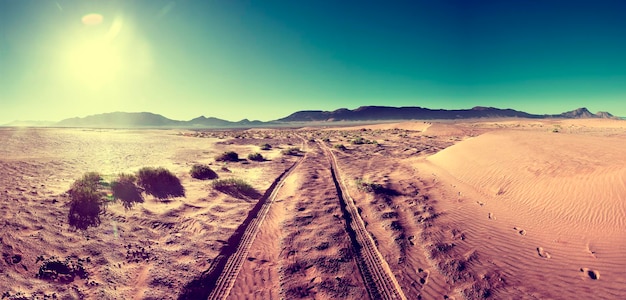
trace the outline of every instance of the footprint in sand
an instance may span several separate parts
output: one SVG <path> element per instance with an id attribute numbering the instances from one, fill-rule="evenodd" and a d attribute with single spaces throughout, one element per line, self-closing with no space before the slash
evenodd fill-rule
<path id="1" fill-rule="evenodd" d="M 551 258 L 551 256 L 549 252 L 545 251 L 542 247 L 538 247 L 537 250 L 539 256 L 543 258 L 547 259 Z"/>
<path id="2" fill-rule="evenodd" d="M 581 268 L 580 271 L 584 273 L 588 276 L 593 280 L 599 280 L 600 276 L 600 275 L 599 271 L 592 270 L 587 268 Z"/>
<path id="3" fill-rule="evenodd" d="M 426 284 L 428 282 L 429 274 L 430 276 L 430 271 L 428 270 L 424 270 L 420 268 L 419 267 L 418 272 L 420 276 L 419 282 L 422 286 Z"/>
<path id="4" fill-rule="evenodd" d="M 594 258 L 597 258 L 596 251 L 593 251 L 591 246 L 588 243 L 587 245 L 587 249 L 586 249 L 589 254 Z"/>
<path id="5" fill-rule="evenodd" d="M 516 227 L 512 228 L 517 231 L 520 235 L 524 236 L 526 235 L 526 231 L 523 229 Z"/>

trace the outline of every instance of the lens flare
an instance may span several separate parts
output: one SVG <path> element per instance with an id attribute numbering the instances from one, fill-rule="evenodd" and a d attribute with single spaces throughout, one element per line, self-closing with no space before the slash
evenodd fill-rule
<path id="1" fill-rule="evenodd" d="M 84 15 L 81 19 L 81 20 L 84 25 L 91 26 L 98 25 L 102 23 L 104 18 L 103 17 L 101 14 L 95 13 L 89 13 L 91 14 Z"/>

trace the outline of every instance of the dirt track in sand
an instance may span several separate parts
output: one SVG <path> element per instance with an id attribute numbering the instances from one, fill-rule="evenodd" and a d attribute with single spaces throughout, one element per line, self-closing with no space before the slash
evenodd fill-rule
<path id="1" fill-rule="evenodd" d="M 196 280 L 212 278 L 219 288 L 205 288 L 206 298 L 212 291 L 214 299 L 394 299 L 471 298 L 546 298 L 563 299 L 578 297 L 624 298 L 626 281 L 623 225 L 625 182 L 623 147 L 626 130 L 625 122 L 593 120 L 485 120 L 462 123 L 434 123 L 414 122 L 331 129 L 222 131 L 192 132 L 136 130 L 0 129 L 0 178 L 1 232 L 0 291 L 8 298 L 25 297 L 171 299 L 183 298 Z M 165 166 L 181 179 L 188 196 L 161 202 L 151 198 L 129 210 L 110 204 L 99 227 L 82 232 L 67 228 L 67 187 L 85 171 L 99 171 L 108 176 L 121 172 L 132 172 L 143 166 Z M 212 190 L 209 182 L 191 178 L 187 172 L 193 163 L 209 163 L 221 178 L 243 178 L 266 196 L 267 201 L 240 199 Z M 38 258 L 86 259 L 87 280 L 76 277 L 66 283 L 34 278 L 41 263 Z M 263 162 L 216 163 L 213 157 L 230 149 L 243 156 L 259 151 L 269 159 Z M 301 145 L 301 137 L 307 141 L 304 157 L 281 155 L 280 150 Z M 360 182 L 379 184 L 384 192 L 362 191 Z M 230 260 L 220 254 L 239 247 Z M 269 151 L 258 150 L 263 142 L 275 146 Z"/>

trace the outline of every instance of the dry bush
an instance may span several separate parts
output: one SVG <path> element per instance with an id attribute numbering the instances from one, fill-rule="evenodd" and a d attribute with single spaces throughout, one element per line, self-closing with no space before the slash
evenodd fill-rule
<path id="1" fill-rule="evenodd" d="M 348 149 L 342 144 L 337 144 L 333 146 L 334 148 L 342 151 L 346 151 Z"/>
<path id="2" fill-rule="evenodd" d="M 84 230 L 90 227 L 97 227 L 100 223 L 100 215 L 103 211 L 103 207 L 107 200 L 104 190 L 106 184 L 102 181 L 102 177 L 97 172 L 89 172 L 84 174 L 81 178 L 75 181 L 68 192 L 70 199 L 70 209 L 68 215 L 68 222 L 71 227 L 78 229 Z"/>
<path id="3" fill-rule="evenodd" d="M 380 195 L 391 196 L 396 196 L 401 195 L 401 193 L 393 189 L 389 188 L 377 183 L 368 182 L 364 181 L 360 178 L 356 178 L 356 185 L 359 190 L 363 192 L 372 193 Z"/>
<path id="4" fill-rule="evenodd" d="M 218 178 L 218 174 L 214 171 L 207 165 L 201 164 L 194 164 L 191 169 L 190 172 L 190 176 L 194 178 L 203 180 L 208 179 L 214 179 Z"/>
<path id="5" fill-rule="evenodd" d="M 43 262 L 38 271 L 35 277 L 45 280 L 54 281 L 62 283 L 68 283 L 73 281 L 76 276 L 82 279 L 86 279 L 89 275 L 86 271 L 83 265 L 84 259 L 74 259 L 68 256 L 63 262 L 54 256 L 53 256 L 45 260 L 43 256 L 38 256 L 36 262 L 42 261 Z"/>
<path id="6" fill-rule="evenodd" d="M 141 189 L 136 185 L 137 179 L 136 175 L 120 173 L 117 178 L 111 182 L 111 189 L 113 197 L 117 200 L 117 199 L 121 200 L 123 205 L 126 209 L 130 209 L 136 203 L 143 203 L 144 200 Z"/>
<path id="7" fill-rule="evenodd" d="M 291 147 L 287 149 L 284 149 L 280 152 L 284 155 L 298 156 L 301 155 L 302 150 L 301 152 L 300 148 L 296 147 Z"/>
<path id="8" fill-rule="evenodd" d="M 185 190 L 180 181 L 175 175 L 165 168 L 160 167 L 158 168 L 144 167 L 137 172 L 138 182 L 139 186 L 144 189 L 145 193 L 153 196 L 159 199 L 166 199 L 172 197 L 185 197 Z"/>
<path id="9" fill-rule="evenodd" d="M 250 153 L 247 158 L 250 160 L 255 161 L 263 161 L 266 159 L 259 153 Z"/>
<path id="10" fill-rule="evenodd" d="M 249 198 L 253 199 L 257 199 L 261 197 L 261 194 L 248 183 L 241 179 L 230 178 L 228 179 L 222 179 L 214 181 L 212 185 L 214 189 L 226 194 L 230 195 L 236 198 L 243 199 Z"/>
<path id="11" fill-rule="evenodd" d="M 221 162 L 237 162 L 239 161 L 239 157 L 237 153 L 232 151 L 228 151 L 218 155 L 215 159 L 216 161 Z"/>

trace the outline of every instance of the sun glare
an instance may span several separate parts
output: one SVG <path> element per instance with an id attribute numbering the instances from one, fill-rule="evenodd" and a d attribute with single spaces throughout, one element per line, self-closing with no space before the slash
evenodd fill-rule
<path id="1" fill-rule="evenodd" d="M 113 83 L 120 75 L 123 64 L 123 57 L 120 43 L 115 40 L 122 29 L 122 21 L 120 17 L 116 17 L 113 21 L 105 34 L 100 31 L 92 29 L 86 32 L 90 34 L 77 37 L 69 44 L 65 53 L 64 68 L 67 75 L 69 75 L 72 81 L 80 84 L 85 87 L 97 90 Z M 83 24 L 92 28 L 97 25 L 102 26 L 103 15 L 98 14 L 90 14 L 84 16 L 81 20 Z"/>
<path id="2" fill-rule="evenodd" d="M 106 84 L 112 82 L 118 74 L 122 66 L 122 63 L 119 51 L 112 45 L 105 40 L 97 40 L 82 43 L 73 47 L 68 56 L 69 61 L 67 66 L 72 76 L 92 88 L 100 88 Z"/>

